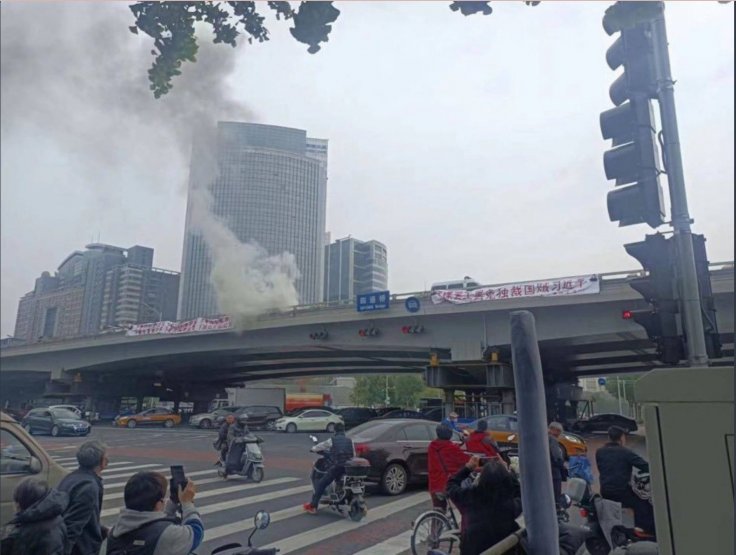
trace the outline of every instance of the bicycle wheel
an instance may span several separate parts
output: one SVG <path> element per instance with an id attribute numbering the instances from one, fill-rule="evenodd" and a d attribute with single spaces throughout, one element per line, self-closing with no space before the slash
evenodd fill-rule
<path id="1" fill-rule="evenodd" d="M 411 549 L 413 555 L 426 555 L 429 550 L 434 549 L 440 549 L 448 554 L 451 553 L 454 541 L 453 539 L 439 539 L 443 534 L 453 529 L 449 520 L 443 513 L 436 511 L 430 511 L 421 516 L 415 523 L 411 539 Z"/>

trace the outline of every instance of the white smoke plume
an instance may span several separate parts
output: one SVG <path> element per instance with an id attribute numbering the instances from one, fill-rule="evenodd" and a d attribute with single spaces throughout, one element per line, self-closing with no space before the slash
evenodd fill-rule
<path id="1" fill-rule="evenodd" d="M 134 19 L 126 3 L 71 2 L 67 3 L 5 3 L 0 4 L 0 98 L 2 114 L 0 133 L 3 145 L 15 140 L 43 138 L 61 149 L 67 162 L 88 185 L 89 201 L 98 203 L 92 210 L 109 210 L 113 189 L 126 187 L 126 179 L 136 178 L 150 182 L 151 188 L 183 194 L 193 137 L 213 128 L 217 120 L 255 121 L 254 115 L 240 102 L 228 95 L 227 79 L 235 67 L 236 55 L 242 51 L 222 44 L 213 45 L 207 36 L 201 37 L 197 64 L 185 63 L 171 93 L 157 100 L 149 89 L 147 70 L 153 59 L 151 54 L 152 40 L 143 34 L 133 35 L 128 29 Z M 212 212 L 206 188 L 195 195 L 190 209 L 196 212 L 196 224 L 211 251 L 213 271 L 211 276 L 221 312 L 229 314 L 243 325 L 259 314 L 298 303 L 294 281 L 299 277 L 293 257 L 286 253 L 271 257 L 259 246 L 241 243 Z M 3 187 L 22 187 L 22 183 L 4 183 Z"/>

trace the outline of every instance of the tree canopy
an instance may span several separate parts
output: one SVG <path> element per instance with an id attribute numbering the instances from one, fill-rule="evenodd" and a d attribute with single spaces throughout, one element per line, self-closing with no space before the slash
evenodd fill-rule
<path id="1" fill-rule="evenodd" d="M 421 377 L 417 375 L 399 375 L 385 376 L 377 375 L 375 376 L 362 376 L 357 378 L 355 387 L 351 395 L 352 402 L 361 406 L 384 406 L 388 394 L 389 405 L 407 408 L 416 408 L 420 398 L 427 391 Z"/>
<path id="2" fill-rule="evenodd" d="M 259 10 L 264 4 L 250 1 L 203 2 L 199 1 L 173 1 L 167 2 L 146 1 L 133 3 L 130 8 L 135 18 L 134 24 L 128 28 L 137 35 L 140 31 L 154 39 L 154 48 L 151 52 L 155 59 L 148 72 L 151 90 L 157 99 L 171 90 L 173 77 L 180 75 L 182 62 L 196 62 L 198 47 L 194 24 L 200 22 L 210 26 L 214 35 L 214 43 L 223 43 L 235 47 L 239 36 L 243 34 L 248 42 L 265 42 L 271 37 L 265 23 L 265 17 Z M 292 21 L 290 33 L 298 41 L 307 45 L 309 53 L 314 54 L 320 50 L 320 44 L 326 42 L 340 11 L 327 1 L 302 1 L 296 12 L 287 1 L 270 1 L 265 4 L 276 16 L 277 20 Z M 477 13 L 488 15 L 493 11 L 488 2 L 461 1 L 451 3 L 449 8 L 466 16 Z M 540 1 L 526 1 L 526 5 L 538 5 Z"/>

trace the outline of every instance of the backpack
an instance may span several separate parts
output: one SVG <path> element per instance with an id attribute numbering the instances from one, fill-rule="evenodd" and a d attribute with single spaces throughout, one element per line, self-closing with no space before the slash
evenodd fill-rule
<path id="1" fill-rule="evenodd" d="M 160 536 L 167 527 L 178 522 L 175 518 L 166 518 L 151 521 L 136 529 L 115 538 L 112 533 L 114 529 L 110 531 L 107 540 L 107 555 L 153 555 L 156 549 Z"/>

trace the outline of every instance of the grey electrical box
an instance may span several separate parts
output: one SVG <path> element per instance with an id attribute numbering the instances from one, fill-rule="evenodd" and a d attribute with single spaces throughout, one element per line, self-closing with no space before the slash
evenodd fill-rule
<path id="1" fill-rule="evenodd" d="M 636 401 L 645 405 L 645 424 L 659 551 L 661 555 L 716 555 L 733 553 L 734 539 L 734 369 L 729 367 L 710 367 L 653 370 L 635 383 Z"/>

